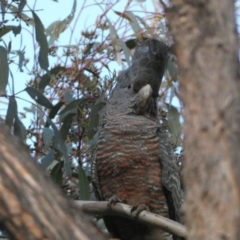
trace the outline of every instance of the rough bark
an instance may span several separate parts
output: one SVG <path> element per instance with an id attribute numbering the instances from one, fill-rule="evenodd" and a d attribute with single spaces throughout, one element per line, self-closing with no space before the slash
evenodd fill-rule
<path id="1" fill-rule="evenodd" d="M 186 157 L 184 171 L 184 177 L 186 188 L 186 198 L 185 205 L 186 223 L 189 234 L 188 239 L 200 240 L 205 239 L 232 239 L 240 239 L 240 193 L 239 189 L 240 183 L 240 95 L 238 68 L 238 49 L 236 29 L 234 15 L 234 2 L 223 0 L 201 0 L 197 1 L 181 0 L 171 0 L 172 6 L 165 11 L 169 22 L 170 29 L 175 41 L 175 48 L 178 59 L 180 78 L 180 90 L 182 99 L 185 105 L 185 141 Z"/>
<path id="2" fill-rule="evenodd" d="M 1 124 L 0 127 L 0 190 L 0 223 L 10 234 L 11 238 L 21 240 L 26 239 L 30 240 L 51 239 L 61 240 L 72 239 L 105 239 L 84 214 L 72 204 L 66 200 L 58 188 L 44 172 L 35 163 L 29 156 L 23 145 L 9 134 L 5 126 Z"/>

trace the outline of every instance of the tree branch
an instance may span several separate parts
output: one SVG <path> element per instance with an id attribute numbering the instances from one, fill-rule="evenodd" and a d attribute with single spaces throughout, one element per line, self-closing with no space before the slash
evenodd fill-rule
<path id="1" fill-rule="evenodd" d="M 184 158 L 183 178 L 186 191 L 184 204 L 185 214 L 185 221 L 188 231 L 188 240 L 205 239 L 219 239 L 238 240 L 240 235 L 240 213 L 240 163 L 239 159 L 240 153 L 240 113 L 239 109 L 240 97 L 239 72 L 239 50 L 234 9 L 234 1 L 217 0 L 213 1 L 205 0 L 197 1 L 181 0 L 170 0 L 171 6 L 166 11 L 166 15 L 175 45 L 175 52 L 177 56 L 180 81 L 180 93 L 184 106 L 184 144 L 186 151 Z"/>
<path id="2" fill-rule="evenodd" d="M 132 220 L 146 224 L 151 225 L 157 226 L 163 230 L 181 237 L 185 237 L 186 239 L 187 233 L 186 227 L 182 225 L 167 218 L 151 213 L 147 211 L 143 211 L 139 214 L 138 218 L 135 218 L 131 212 L 131 206 L 121 203 L 117 203 L 116 205 L 112 206 L 110 211 L 107 205 L 109 203 L 106 201 L 74 201 L 77 206 L 84 212 L 88 214 L 97 215 L 95 214 L 108 215 L 113 215 L 118 216 L 125 217 Z"/>
<path id="3" fill-rule="evenodd" d="M 82 239 L 88 240 L 93 239 L 106 239 L 103 235 L 91 222 L 88 216 L 84 214 L 61 193 L 58 186 L 54 184 L 47 174 L 40 168 L 36 164 L 30 157 L 27 152 L 24 145 L 15 137 L 11 136 L 7 127 L 0 123 L 0 158 L 1 162 L 0 169 L 0 225 L 7 231 L 11 238 L 18 240 L 26 239 L 39 240 L 45 239 L 58 240 L 64 240 L 69 239 L 73 240 Z"/>

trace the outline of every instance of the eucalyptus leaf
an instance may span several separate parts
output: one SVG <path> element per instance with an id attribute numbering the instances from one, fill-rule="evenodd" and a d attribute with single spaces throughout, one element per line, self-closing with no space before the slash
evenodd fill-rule
<path id="1" fill-rule="evenodd" d="M 17 103 L 14 96 L 10 96 L 9 98 L 9 102 L 6 116 L 5 121 L 6 125 L 10 127 L 10 129 L 13 125 L 13 122 L 15 117 L 17 114 Z"/>
<path id="2" fill-rule="evenodd" d="M 35 29 L 36 39 L 40 47 L 40 49 L 38 59 L 40 67 L 46 71 L 48 71 L 49 64 L 48 57 L 48 52 L 49 50 L 46 36 L 44 32 L 44 28 L 42 23 L 40 19 L 34 11 L 32 11 L 32 13 L 35 23 Z"/>
<path id="3" fill-rule="evenodd" d="M 80 199 L 83 200 L 89 200 L 90 192 L 89 182 L 88 180 L 85 172 L 81 166 L 79 166 L 79 177 L 80 193 Z"/>
<path id="4" fill-rule="evenodd" d="M 23 72 L 22 66 L 23 68 L 23 62 L 25 58 L 24 56 L 25 52 L 25 48 L 22 50 L 17 51 L 19 58 L 18 65 L 20 72 Z"/>
<path id="5" fill-rule="evenodd" d="M 46 150 L 48 149 L 52 141 L 54 134 L 53 130 L 49 128 L 45 127 L 43 129 L 43 134 L 42 132 L 43 136 L 44 149 Z"/>
<path id="6" fill-rule="evenodd" d="M 167 105 L 168 109 L 168 113 L 167 115 L 169 128 L 172 136 L 172 143 L 175 145 L 173 146 L 177 146 L 178 142 L 179 142 L 182 130 L 182 126 L 180 122 L 180 115 L 177 109 L 177 108 L 172 105 L 164 103 Z"/>
<path id="7" fill-rule="evenodd" d="M 48 123 L 50 124 L 54 131 L 54 139 L 57 144 L 57 146 L 58 150 L 62 153 L 64 160 L 64 175 L 66 176 L 70 176 L 71 174 L 71 168 L 68 155 L 67 154 L 66 147 L 63 139 L 59 131 L 56 126 L 51 120 L 52 119 L 48 118 Z"/>
<path id="8" fill-rule="evenodd" d="M 8 33 L 12 30 L 14 26 L 4 26 L 0 28 L 0 38 Z"/>
<path id="9" fill-rule="evenodd" d="M 58 112 L 64 104 L 64 102 L 58 102 L 58 103 L 54 105 L 49 114 L 49 118 L 51 118 L 51 119 L 55 117 Z"/>
<path id="10" fill-rule="evenodd" d="M 19 32 L 17 30 L 19 27 L 20 26 L 6 25 L 0 28 L 0 39 L 2 37 L 11 31 Z"/>
<path id="11" fill-rule="evenodd" d="M 66 140 L 70 127 L 71 129 L 72 124 L 72 120 L 75 115 L 76 114 L 70 114 L 68 115 L 64 118 L 62 126 L 60 132 L 63 139 L 64 140 Z"/>
<path id="12" fill-rule="evenodd" d="M 7 50 L 2 46 L 0 46 L 0 93 L 4 93 L 6 89 L 7 83 L 8 85 L 9 68 L 7 57 Z"/>
<path id="13" fill-rule="evenodd" d="M 18 5 L 18 12 L 21 13 L 22 13 L 22 11 L 26 4 L 26 0 L 20 0 L 19 4 Z"/>
<path id="14" fill-rule="evenodd" d="M 32 87 L 26 87 L 25 90 L 33 100 L 34 100 L 41 105 L 47 108 L 53 108 L 53 106 L 51 102 L 40 92 L 36 89 Z"/>
<path id="15" fill-rule="evenodd" d="M 44 168 L 48 168 L 50 164 L 54 161 L 55 157 L 55 151 L 52 149 L 51 149 L 48 154 L 41 159 L 41 164 Z"/>
<path id="16" fill-rule="evenodd" d="M 101 111 L 102 110 L 103 110 L 106 104 L 105 100 L 103 99 L 104 95 L 101 95 L 93 106 L 91 110 L 91 112 L 89 116 L 88 134 L 88 136 L 89 140 L 90 139 L 94 136 L 97 131 L 98 126 L 99 122 L 99 115 Z"/>
<path id="17" fill-rule="evenodd" d="M 61 71 L 65 69 L 65 67 L 57 66 L 53 68 L 48 72 L 46 73 L 42 76 L 41 75 L 41 79 L 39 83 L 39 89 L 44 90 L 47 85 L 49 85 L 51 78 L 51 76 L 55 76 Z"/>
<path id="18" fill-rule="evenodd" d="M 19 118 L 17 114 L 15 117 L 15 118 L 13 126 L 14 131 L 14 135 L 17 136 L 18 136 L 23 140 L 25 140 L 26 134 L 26 129 L 25 127 Z"/>
<path id="19" fill-rule="evenodd" d="M 12 31 L 13 32 L 15 36 L 21 33 L 21 30 L 22 28 L 20 23 L 19 25 L 13 28 Z"/>
<path id="20" fill-rule="evenodd" d="M 55 183 L 56 183 L 61 186 L 62 185 L 63 175 L 62 170 L 63 164 L 64 163 L 60 162 L 58 163 L 53 167 L 51 172 L 51 176 Z"/>
<path id="21" fill-rule="evenodd" d="M 66 105 L 66 106 L 59 114 L 59 115 L 63 115 L 67 113 L 71 113 L 76 111 L 79 106 L 83 101 L 83 99 L 77 99 L 70 102 L 70 103 Z"/>
<path id="22" fill-rule="evenodd" d="M 4 21 L 4 20 L 6 9 L 4 0 L 0 0 L 0 9 L 2 13 L 2 21 Z"/>
<path id="23" fill-rule="evenodd" d="M 72 92 L 67 89 L 64 93 L 64 97 L 67 104 L 68 104 L 74 100 L 73 95 L 72 97 Z"/>

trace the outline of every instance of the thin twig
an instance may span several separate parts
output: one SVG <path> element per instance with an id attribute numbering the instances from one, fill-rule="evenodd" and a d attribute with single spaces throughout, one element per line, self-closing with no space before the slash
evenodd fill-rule
<path id="1" fill-rule="evenodd" d="M 177 235 L 177 236 L 186 238 L 187 234 L 187 232 L 186 227 L 181 224 L 164 217 L 151 213 L 147 211 L 143 211 L 139 214 L 138 218 L 135 218 L 131 212 L 131 206 L 125 204 L 119 203 L 118 203 L 113 206 L 111 206 L 111 210 L 110 211 L 107 205 L 109 203 L 106 201 L 75 201 L 76 205 L 84 212 L 88 214 L 97 215 L 97 214 L 104 215 L 112 215 L 125 217 L 132 220 L 146 224 L 151 225 L 157 226 L 167 232 Z"/>

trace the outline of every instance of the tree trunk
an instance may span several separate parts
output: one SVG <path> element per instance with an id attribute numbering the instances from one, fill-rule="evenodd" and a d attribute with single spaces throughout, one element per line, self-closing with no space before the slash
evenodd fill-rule
<path id="1" fill-rule="evenodd" d="M 67 201 L 58 188 L 42 170 L 36 166 L 35 162 L 31 159 L 22 145 L 9 134 L 5 126 L 0 124 L 0 156 L 1 160 L 0 167 L 0 223 L 9 233 L 12 238 L 20 240 L 26 239 L 31 240 L 49 239 L 53 240 L 94 239 L 105 239 L 102 235 L 93 225 L 87 217 L 69 202 Z"/>
<path id="2" fill-rule="evenodd" d="M 234 13 L 234 1 L 218 0 L 201 0 L 197 1 L 181 0 L 171 0 L 172 6 L 166 10 L 167 19 L 175 41 L 175 48 L 178 59 L 180 79 L 180 88 L 181 96 L 185 106 L 185 127 L 184 134 L 185 138 L 186 160 L 184 168 L 184 177 L 186 192 L 186 199 L 184 209 L 186 217 L 186 224 L 189 232 L 188 239 L 200 240 L 205 239 L 240 240 L 240 187 L 240 92 L 238 70 L 238 47 Z"/>

